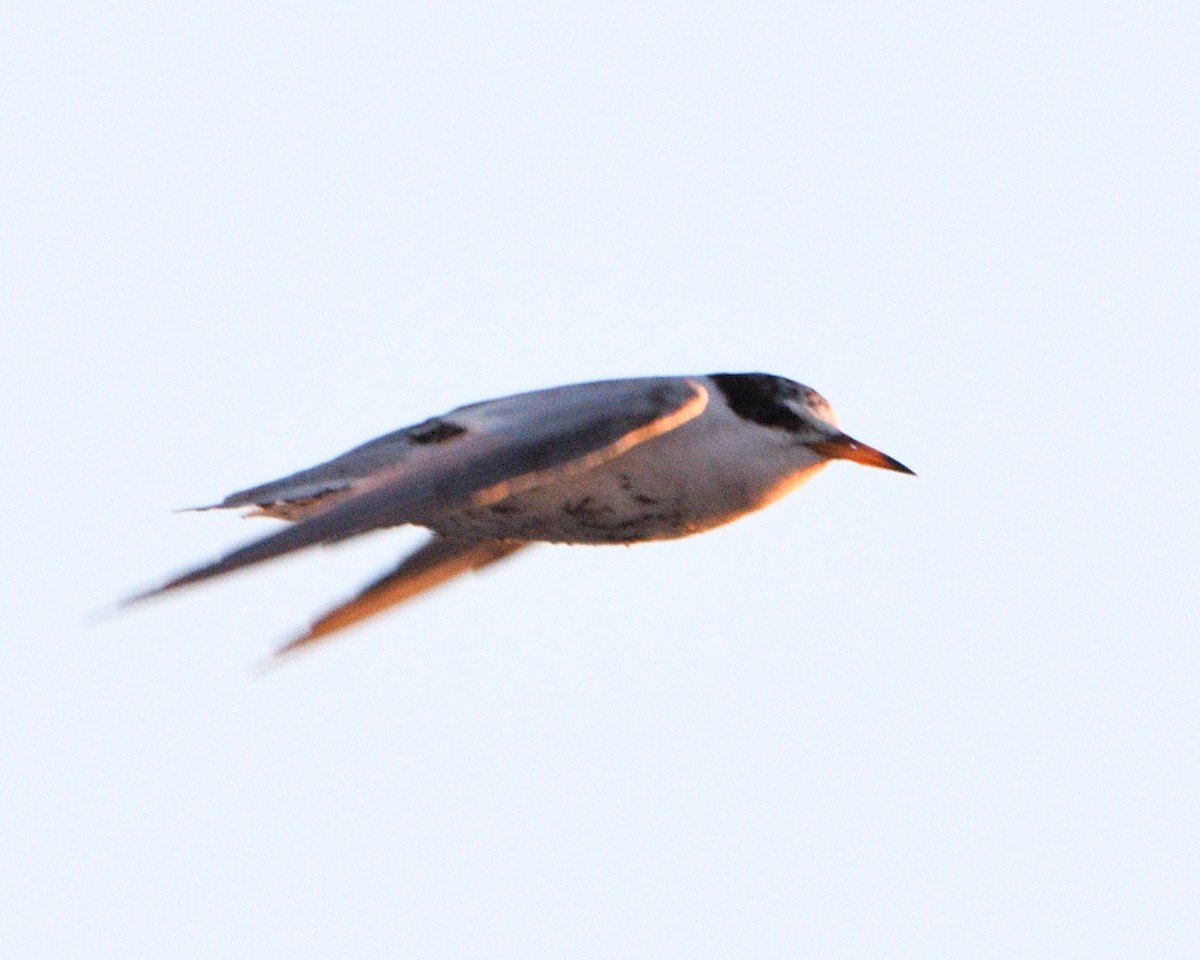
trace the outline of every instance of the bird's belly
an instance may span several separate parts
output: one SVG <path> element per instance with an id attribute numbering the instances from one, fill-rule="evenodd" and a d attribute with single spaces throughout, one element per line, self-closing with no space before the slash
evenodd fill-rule
<path id="1" fill-rule="evenodd" d="M 763 506 L 790 490 L 808 475 L 757 477 L 747 474 L 744 462 L 731 469 L 722 469 L 720 464 L 679 461 L 670 457 L 654 456 L 651 444 L 646 444 L 646 456 L 627 456 L 600 468 L 486 505 L 463 508 L 431 519 L 424 524 L 442 535 L 467 539 L 501 539 L 589 544 L 613 544 L 677 538 L 698 533 L 729 522 Z"/>
<path id="2" fill-rule="evenodd" d="M 685 491 L 679 488 L 670 489 L 653 484 L 637 484 L 626 474 L 590 474 L 511 496 L 490 505 L 464 508 L 434 519 L 428 525 L 445 536 L 464 538 L 492 538 L 569 543 L 627 543 L 684 536 L 712 525 L 695 515 Z"/>

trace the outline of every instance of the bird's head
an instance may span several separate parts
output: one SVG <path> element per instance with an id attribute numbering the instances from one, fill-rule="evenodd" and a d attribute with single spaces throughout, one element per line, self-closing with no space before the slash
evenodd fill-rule
<path id="1" fill-rule="evenodd" d="M 914 475 L 914 472 L 895 459 L 849 436 L 840 429 L 833 408 L 820 393 L 798 382 L 770 374 L 748 373 L 744 374 L 716 374 L 711 376 L 731 409 L 740 417 L 790 435 L 789 439 L 827 460 L 844 459 L 866 465 Z"/>

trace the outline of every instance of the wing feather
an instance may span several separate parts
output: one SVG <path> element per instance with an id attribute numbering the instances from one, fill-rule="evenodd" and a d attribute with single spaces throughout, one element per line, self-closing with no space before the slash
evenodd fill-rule
<path id="1" fill-rule="evenodd" d="M 414 458 L 377 471 L 361 480 L 351 495 L 323 511 L 175 577 L 160 586 L 129 598 L 131 603 L 318 544 L 338 542 L 377 528 L 422 521 L 457 507 L 490 504 L 554 480 L 592 469 L 653 437 L 668 432 L 699 415 L 707 404 L 707 392 L 698 381 L 674 377 L 608 381 L 549 389 L 461 408 L 446 417 L 467 429 L 434 457 Z"/>
<path id="2" fill-rule="evenodd" d="M 453 425 L 448 417 L 438 417 L 386 434 L 358 446 L 328 461 L 272 481 L 232 493 L 213 506 L 199 509 L 223 509 L 250 506 L 264 507 L 275 503 L 313 500 L 334 492 L 346 490 L 376 472 L 398 466 L 436 443 L 450 440 L 466 431 Z"/>
<path id="3" fill-rule="evenodd" d="M 405 602 L 464 573 L 486 567 L 510 556 L 528 544 L 512 541 L 465 541 L 449 539 L 434 535 L 417 550 L 403 558 L 400 563 L 351 598 L 320 616 L 303 632 L 275 651 L 274 658 L 284 656 L 392 606 Z"/>

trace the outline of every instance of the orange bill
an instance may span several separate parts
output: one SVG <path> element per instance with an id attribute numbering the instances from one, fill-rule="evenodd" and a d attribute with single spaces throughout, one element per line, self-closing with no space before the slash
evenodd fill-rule
<path id="1" fill-rule="evenodd" d="M 845 434 L 838 434 L 824 439 L 807 442 L 807 446 L 826 457 L 833 459 L 845 459 L 869 466 L 887 469 L 915 476 L 913 471 L 895 459 L 874 448 L 860 442 Z"/>

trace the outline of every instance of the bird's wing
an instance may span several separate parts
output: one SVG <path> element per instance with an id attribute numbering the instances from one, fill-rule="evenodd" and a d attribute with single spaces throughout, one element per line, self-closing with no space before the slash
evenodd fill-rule
<path id="1" fill-rule="evenodd" d="M 453 422 L 449 416 L 429 419 L 421 423 L 386 434 L 354 448 L 328 461 L 275 480 L 230 494 L 219 503 L 198 510 L 221 509 L 257 506 L 262 512 L 273 514 L 272 505 L 305 504 L 332 498 L 328 495 L 351 490 L 365 479 L 381 471 L 397 467 L 411 460 L 436 455 L 438 446 L 465 434 L 466 428 Z M 294 519 L 284 508 L 277 512 L 287 519 Z"/>
<path id="2" fill-rule="evenodd" d="M 459 408 L 445 418 L 465 428 L 460 434 L 440 447 L 437 457 L 413 458 L 380 470 L 358 482 L 351 495 L 321 512 L 173 578 L 162 585 L 127 599 L 128 604 L 189 584 L 203 581 L 317 544 L 338 542 L 374 529 L 427 520 L 460 506 L 492 504 L 510 495 L 594 468 L 651 438 L 670 431 L 702 413 L 708 393 L 696 379 L 668 377 L 605 381 L 550 389 Z"/>
<path id="3" fill-rule="evenodd" d="M 351 598 L 320 616 L 303 632 L 275 651 L 274 658 L 284 656 L 387 608 L 409 600 L 464 573 L 496 563 L 528 545 L 518 541 L 466 541 L 445 538 L 435 535 L 414 552 L 403 558 L 399 564 Z"/>

